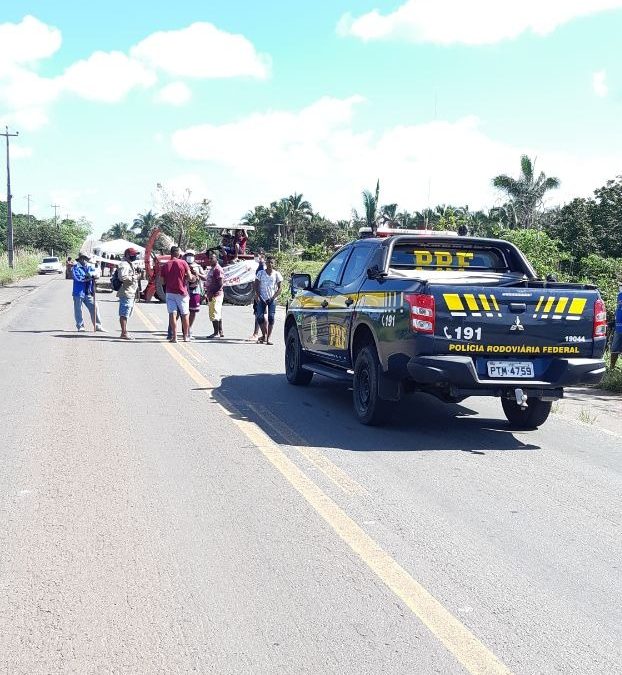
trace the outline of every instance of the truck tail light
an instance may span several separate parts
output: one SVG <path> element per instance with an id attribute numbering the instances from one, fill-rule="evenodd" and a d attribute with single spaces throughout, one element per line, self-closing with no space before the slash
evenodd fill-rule
<path id="1" fill-rule="evenodd" d="M 602 338 L 606 337 L 607 323 L 607 314 L 605 305 L 602 299 L 598 298 L 595 302 L 594 307 L 593 337 L 594 338 Z"/>
<path id="2" fill-rule="evenodd" d="M 405 294 L 405 299 L 410 307 L 410 327 L 413 332 L 427 334 L 434 334 L 435 328 L 435 301 L 433 296 L 422 294 Z"/>

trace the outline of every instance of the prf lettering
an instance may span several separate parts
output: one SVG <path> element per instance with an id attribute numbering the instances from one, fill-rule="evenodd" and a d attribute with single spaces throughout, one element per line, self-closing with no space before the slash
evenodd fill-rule
<path id="1" fill-rule="evenodd" d="M 455 267 L 461 268 L 465 267 L 469 267 L 470 263 L 474 256 L 474 252 L 457 252 L 453 253 L 446 251 L 432 251 L 414 250 L 415 267 L 424 267 L 433 266 L 441 268 L 446 267 L 452 267 L 452 263 L 455 261 Z"/>

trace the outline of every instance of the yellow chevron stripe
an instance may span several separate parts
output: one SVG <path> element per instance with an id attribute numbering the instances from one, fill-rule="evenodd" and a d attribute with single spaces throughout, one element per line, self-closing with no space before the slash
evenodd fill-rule
<path id="1" fill-rule="evenodd" d="M 540 296 L 537 304 L 535 310 L 535 312 L 538 312 L 544 300 L 544 296 Z"/>
<path id="2" fill-rule="evenodd" d="M 490 306 L 488 300 L 484 294 L 479 294 L 478 296 L 483 308 L 486 312 L 490 310 Z"/>
<path id="3" fill-rule="evenodd" d="M 584 298 L 574 298 L 571 303 L 567 314 L 576 315 L 580 315 L 583 313 L 587 300 Z"/>
<path id="4" fill-rule="evenodd" d="M 444 294 L 444 298 L 449 311 L 464 311 L 464 306 L 460 297 L 458 294 Z"/>
<path id="5" fill-rule="evenodd" d="M 499 306 L 497 300 L 495 296 L 491 294 L 490 297 L 495 311 L 499 312 Z"/>
<path id="6" fill-rule="evenodd" d="M 469 309 L 473 311 L 479 311 L 479 307 L 477 303 L 473 294 L 464 294 L 464 297 L 466 302 Z"/>
<path id="7" fill-rule="evenodd" d="M 543 310 L 544 313 L 547 314 L 551 311 L 555 298 L 551 296 L 549 296 Z"/>
<path id="8" fill-rule="evenodd" d="M 559 300 L 555 309 L 555 314 L 559 314 L 563 313 L 565 309 L 568 302 L 568 298 L 566 297 L 561 297 Z"/>

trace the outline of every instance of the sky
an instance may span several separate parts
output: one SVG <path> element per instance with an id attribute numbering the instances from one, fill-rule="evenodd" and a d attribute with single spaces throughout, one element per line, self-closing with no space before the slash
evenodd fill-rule
<path id="1" fill-rule="evenodd" d="M 56 203 L 61 216 L 88 218 L 96 235 L 118 222 L 131 222 L 140 213 L 159 209 L 156 184 L 179 196 L 189 189 L 193 200 L 211 199 L 212 221 L 227 227 L 238 222 L 248 210 L 294 192 L 303 193 L 317 211 L 332 219 L 349 219 L 353 208 L 361 208 L 361 191 L 381 184 L 381 203 L 398 203 L 399 209 L 416 210 L 442 203 L 489 209 L 503 201 L 490 182 L 497 173 L 518 174 L 521 153 L 536 158 L 536 169 L 561 179 L 561 187 L 551 198 L 551 205 L 585 195 L 622 172 L 622 0 L 522 0 L 521 4 L 486 0 L 327 0 L 294 3 L 283 0 L 199 0 L 78 3 L 73 0 L 14 0 L 0 11 L 0 124 L 20 133 L 11 143 L 13 211 L 25 213 L 29 194 L 32 212 L 39 218 L 53 217 Z"/>

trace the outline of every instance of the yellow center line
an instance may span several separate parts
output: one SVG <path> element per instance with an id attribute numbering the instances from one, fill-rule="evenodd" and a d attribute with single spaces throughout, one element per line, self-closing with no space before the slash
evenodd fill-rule
<path id="1" fill-rule="evenodd" d="M 346 494 L 355 494 L 364 495 L 368 492 L 358 483 L 323 454 L 306 445 L 306 441 L 269 411 L 266 407 L 249 403 L 248 406 L 275 431 L 282 436 L 285 441 L 325 475 L 333 483 Z"/>
<path id="2" fill-rule="evenodd" d="M 510 675 L 510 670 L 472 633 L 402 567 L 328 496 L 291 460 L 270 437 L 253 422 L 242 418 L 230 401 L 219 393 L 218 400 L 213 396 L 213 386 L 172 344 L 162 341 L 162 346 L 198 386 L 207 391 L 209 396 L 222 411 L 246 436 L 290 484 L 336 533 L 385 584 L 445 646 L 470 674 L 477 675 Z M 153 325 L 137 307 L 136 312 L 148 329 L 152 329 Z"/>

